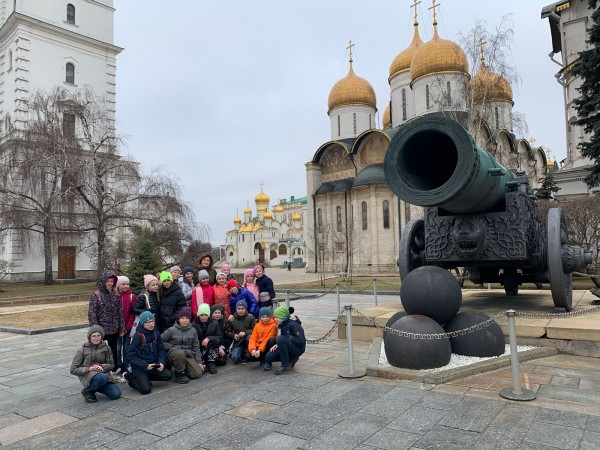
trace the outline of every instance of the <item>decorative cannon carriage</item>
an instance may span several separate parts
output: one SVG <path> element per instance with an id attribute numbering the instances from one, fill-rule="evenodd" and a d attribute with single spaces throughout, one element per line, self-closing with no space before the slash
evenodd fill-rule
<path id="1" fill-rule="evenodd" d="M 582 271 L 592 260 L 591 254 L 581 247 L 569 244 L 565 219 L 560 208 L 549 209 L 546 225 L 538 219 L 534 196 L 525 173 L 515 174 L 503 166 L 486 151 L 476 146 L 473 138 L 459 123 L 439 115 L 430 115 L 414 119 L 401 127 L 390 143 L 384 165 L 385 174 L 390 187 L 397 196 L 408 203 L 424 207 L 424 219 L 412 220 L 401 230 L 399 264 L 401 279 L 419 266 L 434 265 L 448 269 L 467 267 L 469 279 L 475 283 L 502 283 L 507 295 L 516 295 L 522 282 L 550 283 L 555 309 L 569 312 L 572 308 L 572 271 Z"/>

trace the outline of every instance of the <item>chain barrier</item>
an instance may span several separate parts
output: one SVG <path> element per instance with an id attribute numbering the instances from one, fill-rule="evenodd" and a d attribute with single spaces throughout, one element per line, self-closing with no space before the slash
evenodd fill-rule
<path id="1" fill-rule="evenodd" d="M 365 287 L 361 288 L 353 288 L 351 289 L 341 285 L 338 287 L 340 287 L 340 291 L 345 290 L 343 291 L 354 292 L 359 292 L 364 291 L 376 281 L 376 279 L 372 279 Z"/>
<path id="2" fill-rule="evenodd" d="M 343 316 L 344 316 L 343 311 L 342 309 L 339 313 L 337 318 L 334 324 L 330 330 L 322 337 L 317 339 L 306 339 L 307 344 L 318 344 L 325 341 L 326 340 L 331 336 L 338 327 Z"/>
<path id="3" fill-rule="evenodd" d="M 600 306 L 584 310 L 575 311 L 560 313 L 535 313 L 519 312 L 515 312 L 515 316 L 534 319 L 548 319 L 546 318 L 555 319 L 568 318 L 581 316 L 598 312 L 600 311 Z M 579 299 L 578 304 L 583 298 L 583 296 L 589 291 L 585 291 Z"/>
<path id="4" fill-rule="evenodd" d="M 294 296 L 294 300 L 307 299 L 315 299 L 320 298 L 330 293 L 335 290 L 336 286 L 334 286 L 327 291 L 323 293 L 319 294 L 305 295 L 301 295 L 297 293 L 295 293 L 290 290 L 289 292 L 290 296 Z"/>

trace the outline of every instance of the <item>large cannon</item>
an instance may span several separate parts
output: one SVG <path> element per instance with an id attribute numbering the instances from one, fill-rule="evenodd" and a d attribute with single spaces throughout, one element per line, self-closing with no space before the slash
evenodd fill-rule
<path id="1" fill-rule="evenodd" d="M 430 115 L 414 119 L 403 126 L 391 141 L 385 158 L 384 169 L 389 186 L 398 197 L 408 203 L 425 207 L 424 219 L 412 220 L 401 230 L 399 264 L 401 279 L 416 268 L 425 265 L 434 265 L 449 269 L 464 267 L 468 268 L 469 279 L 475 283 L 494 282 L 503 284 L 507 295 L 516 295 L 522 282 L 550 283 L 555 309 L 569 312 L 572 308 L 572 272 L 582 270 L 592 261 L 591 254 L 579 246 L 569 245 L 565 219 L 560 208 L 549 209 L 546 225 L 538 219 L 534 196 L 525 173 L 515 174 L 503 166 L 486 151 L 476 146 L 472 137 L 459 123 L 439 115 Z"/>

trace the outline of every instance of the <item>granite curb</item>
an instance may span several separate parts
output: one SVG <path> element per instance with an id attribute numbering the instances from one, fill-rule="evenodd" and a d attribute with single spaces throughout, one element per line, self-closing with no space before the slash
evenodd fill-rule
<path id="1" fill-rule="evenodd" d="M 31 329 L 8 327 L 0 326 L 0 332 L 29 335 L 34 335 L 55 332 L 86 328 L 90 326 L 87 323 L 85 324 L 67 325 L 61 326 L 44 328 L 40 329 Z"/>

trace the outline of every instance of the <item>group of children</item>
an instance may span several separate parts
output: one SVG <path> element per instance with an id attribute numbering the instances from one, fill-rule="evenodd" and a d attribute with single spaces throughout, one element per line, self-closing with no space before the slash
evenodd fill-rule
<path id="1" fill-rule="evenodd" d="M 244 281 L 241 286 L 230 273 L 230 267 L 224 264 L 218 274 L 212 266 L 212 257 L 205 255 L 199 259 L 198 285 L 193 284 L 193 270 L 188 265 L 182 269 L 176 266 L 157 275 L 144 275 L 144 291 L 137 296 L 130 291 L 128 278 L 109 271 L 102 272 L 98 280 L 98 289 L 90 297 L 88 339 L 76 353 L 71 368 L 71 373 L 78 376 L 84 387 L 81 392 L 87 403 L 97 402 L 95 394 L 99 391 L 111 399 L 118 399 L 122 393 L 116 382 L 125 382 L 142 394 L 151 393 L 152 381 L 166 381 L 174 378 L 177 383 L 187 383 L 192 379 L 200 378 L 205 370 L 213 374 L 231 358 L 235 364 L 246 364 L 258 361 L 265 371 L 271 370 L 273 362 L 280 361 L 281 365 L 274 371 L 277 375 L 289 372 L 304 352 L 306 341 L 300 320 L 292 314 L 294 309 L 281 306 L 273 309 L 275 294 L 272 280 L 264 274 L 264 267 L 259 265 L 244 272 Z"/>

